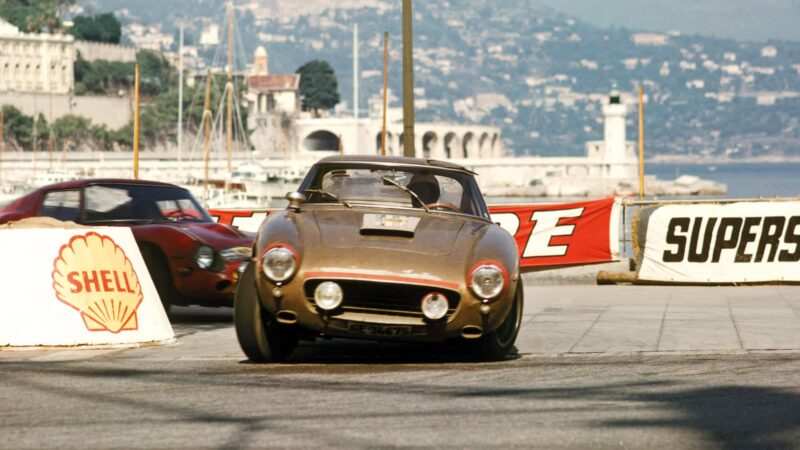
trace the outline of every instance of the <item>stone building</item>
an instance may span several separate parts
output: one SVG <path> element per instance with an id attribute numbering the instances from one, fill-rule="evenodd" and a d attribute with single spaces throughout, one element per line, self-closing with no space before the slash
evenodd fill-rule
<path id="1" fill-rule="evenodd" d="M 0 92 L 17 92 L 63 94 L 70 92 L 73 87 L 73 64 L 75 57 L 75 44 L 73 36 L 43 33 L 39 34 L 23 33 L 16 27 L 0 19 Z"/>
<path id="2" fill-rule="evenodd" d="M 72 36 L 67 35 L 43 33 L 35 34 L 21 32 L 17 27 L 0 19 L 0 105 L 12 105 L 18 108 L 26 115 L 43 115 L 49 122 L 68 114 L 79 115 L 91 119 L 93 123 L 106 125 L 111 128 L 118 128 L 128 123 L 133 115 L 130 97 L 92 96 L 74 96 L 74 62 L 76 58 L 76 42 Z M 106 48 L 102 46 L 95 47 L 107 52 L 121 53 L 123 58 L 130 51 Z"/>
<path id="3" fill-rule="evenodd" d="M 299 93 L 300 74 L 269 74 L 269 55 L 264 47 L 260 46 L 256 49 L 251 73 L 246 78 L 247 93 L 246 97 L 250 105 L 250 117 L 255 119 L 268 113 L 283 112 L 292 116 L 300 110 Z"/>

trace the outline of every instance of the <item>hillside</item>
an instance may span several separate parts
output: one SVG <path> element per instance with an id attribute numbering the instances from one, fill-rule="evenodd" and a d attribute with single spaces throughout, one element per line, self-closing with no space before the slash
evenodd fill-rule
<path id="1" fill-rule="evenodd" d="M 415 49 L 418 119 L 473 121 L 501 125 L 507 146 L 520 154 L 581 154 L 583 141 L 602 138 L 599 103 L 615 81 L 631 103 L 640 82 L 648 92 L 647 117 L 649 150 L 664 154 L 726 154 L 730 156 L 800 155 L 800 42 L 747 42 L 696 36 L 639 32 L 618 28 L 603 29 L 525 0 L 454 0 L 438 2 L 415 2 Z M 361 40 L 362 110 L 368 109 L 369 97 L 380 95 L 383 30 L 391 32 L 391 87 L 399 98 L 401 82 L 399 2 L 372 1 L 340 1 L 335 9 L 321 7 L 328 2 L 304 2 L 302 8 L 289 8 L 294 2 L 279 0 L 237 2 L 244 52 L 249 56 L 258 44 L 268 47 L 272 72 L 291 72 L 310 59 L 320 58 L 330 61 L 338 73 L 343 100 L 351 100 L 352 59 L 352 24 L 359 23 Z M 153 0 L 83 0 L 78 3 L 92 12 L 115 11 L 127 28 L 136 23 L 156 25 L 163 34 L 174 34 L 180 18 L 189 20 L 188 42 L 196 41 L 204 24 L 221 21 L 223 3 L 207 0 L 176 0 L 169 2 Z M 631 111 L 629 135 L 635 135 L 635 111 Z M 211 60 L 213 49 L 200 49 L 200 54 Z"/>

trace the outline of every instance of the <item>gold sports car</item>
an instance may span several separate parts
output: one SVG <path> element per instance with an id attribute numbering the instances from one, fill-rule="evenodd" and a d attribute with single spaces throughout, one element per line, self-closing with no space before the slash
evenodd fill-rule
<path id="1" fill-rule="evenodd" d="M 286 210 L 270 215 L 260 226 L 253 252 L 253 261 L 240 277 L 235 300 L 235 327 L 240 345 L 249 359 L 258 362 L 281 361 L 289 357 L 301 338 L 334 337 L 415 342 L 439 342 L 459 340 L 480 360 L 504 359 L 512 349 L 522 320 L 523 288 L 514 238 L 491 220 L 473 173 L 463 167 L 440 161 L 398 157 L 336 156 L 323 159 L 313 166 L 296 192 L 287 194 L 290 204 Z"/>

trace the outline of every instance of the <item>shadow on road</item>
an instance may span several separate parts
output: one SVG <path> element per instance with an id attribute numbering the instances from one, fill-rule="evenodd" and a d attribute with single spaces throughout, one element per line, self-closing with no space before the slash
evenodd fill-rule
<path id="1" fill-rule="evenodd" d="M 505 399 L 509 401 L 524 399 L 541 401 L 548 400 L 576 400 L 602 404 L 609 402 L 620 403 L 632 409 L 645 406 L 649 412 L 668 412 L 669 419 L 631 418 L 595 421 L 594 425 L 602 429 L 617 428 L 670 428 L 695 431 L 709 442 L 723 448 L 796 448 L 800 434 L 800 394 L 783 389 L 770 387 L 733 385 L 688 389 L 676 389 L 678 382 L 655 382 L 649 383 L 618 385 L 599 385 L 588 387 L 544 389 L 494 389 L 461 391 L 450 395 L 457 397 L 478 397 L 484 399 Z"/>
<path id="2" fill-rule="evenodd" d="M 183 306 L 172 306 L 169 316 L 170 321 L 173 325 L 188 324 L 233 324 L 233 309 L 228 307 L 221 307 L 215 308 L 196 306 L 187 307 Z"/>
<path id="3" fill-rule="evenodd" d="M 390 378 L 350 378 L 346 372 L 339 376 L 308 376 L 297 378 L 261 372 L 253 373 L 214 369 L 202 370 L 199 377 L 186 377 L 186 368 L 153 369 L 61 363 L 40 366 L 35 380 L 14 364 L 5 367 L 3 378 L 7 387 L 40 393 L 52 398 L 67 398 L 81 408 L 117 408 L 126 412 L 125 427 L 131 429 L 150 426 L 161 417 L 168 417 L 172 423 L 207 425 L 217 423 L 235 425 L 237 432 L 226 434 L 229 440 L 223 446 L 238 447 L 253 443 L 253 437 L 271 429 L 280 429 L 282 433 L 307 433 L 302 424 L 345 419 L 354 423 L 375 419 L 376 408 L 343 410 L 335 404 L 317 403 L 316 408 L 262 409 L 266 397 L 315 399 L 352 393 L 356 399 L 384 398 L 393 394 L 403 401 L 380 409 L 380 420 L 430 419 L 431 424 L 441 420 L 470 422 L 474 417 L 493 417 L 497 420 L 522 416 L 531 424 L 549 424 L 553 414 L 567 413 L 569 418 L 561 417 L 559 427 L 605 430 L 631 428 L 675 429 L 685 439 L 688 431 L 702 439 L 702 445 L 726 448 L 794 448 L 800 434 L 800 395 L 787 389 L 762 386 L 737 386 L 687 387 L 687 380 L 667 379 L 658 381 L 601 383 L 573 387 L 568 384 L 536 381 L 547 376 L 549 368 L 534 369 L 527 387 L 483 387 L 436 383 L 425 378 L 418 381 L 394 381 Z M 119 382 L 133 382 L 165 387 L 171 394 L 163 398 L 145 393 L 139 396 L 119 392 Z M 241 407 L 223 411 L 213 402 L 198 402 L 187 394 L 198 389 L 215 398 L 222 396 Z M 333 433 L 338 442 L 357 446 L 374 445 L 387 442 L 367 442 Z M 415 398 L 437 407 L 417 408 L 413 406 Z M 453 408 L 469 399 L 475 400 L 470 408 Z M 54 383 L 77 378 L 91 382 Z M 292 430 L 286 423 L 298 424 L 299 429 Z M 112 414 L 108 420 L 121 420 Z M 97 425 L 87 422 L 72 425 Z M 228 390 L 234 384 L 236 391 Z"/>

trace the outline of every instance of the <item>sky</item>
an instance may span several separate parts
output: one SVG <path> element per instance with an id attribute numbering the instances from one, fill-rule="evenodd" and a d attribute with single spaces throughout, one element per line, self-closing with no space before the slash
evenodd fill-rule
<path id="1" fill-rule="evenodd" d="M 576 16 L 589 23 L 604 27 L 617 26 L 636 30 L 663 31 L 678 30 L 685 34 L 698 34 L 714 37 L 761 41 L 772 39 L 800 41 L 800 0 L 538 0 L 538 2 L 561 12 Z"/>

